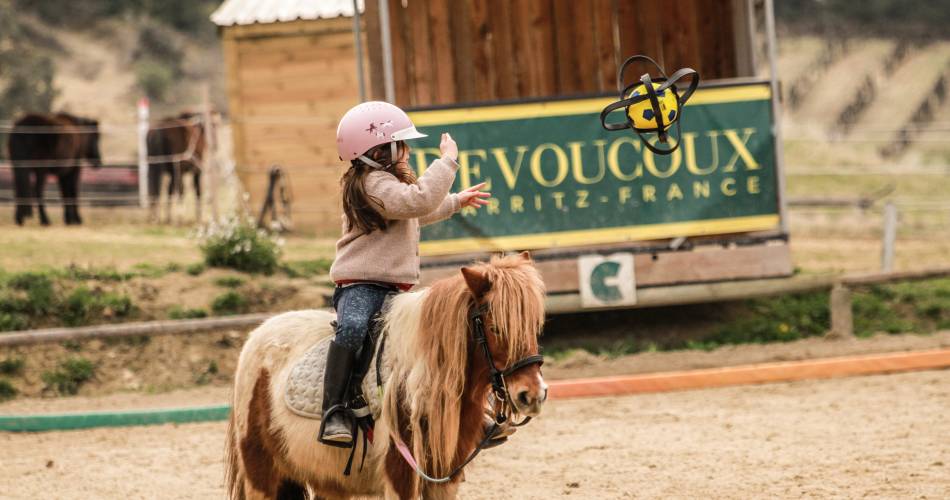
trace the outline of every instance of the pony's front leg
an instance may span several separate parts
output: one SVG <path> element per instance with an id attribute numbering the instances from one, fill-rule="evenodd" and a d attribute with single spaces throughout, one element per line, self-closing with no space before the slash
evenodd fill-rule
<path id="1" fill-rule="evenodd" d="M 402 498 L 398 492 L 387 482 L 384 489 L 384 500 L 401 500 Z"/>
<path id="2" fill-rule="evenodd" d="M 418 493 L 420 485 L 414 471 L 405 463 L 393 445 L 387 452 L 384 461 L 384 498 L 387 500 L 410 500 L 418 497 Z"/>
<path id="3" fill-rule="evenodd" d="M 22 225 L 25 218 L 32 217 L 33 210 L 32 205 L 33 192 L 32 191 L 32 177 L 31 170 L 25 166 L 14 163 L 12 167 L 14 178 L 14 193 L 16 206 L 15 215 L 15 221 L 17 225 Z"/>
<path id="4" fill-rule="evenodd" d="M 172 165 L 169 173 L 170 177 L 169 183 L 167 188 L 166 211 L 165 224 L 172 225 L 173 202 L 176 191 L 176 186 L 177 182 L 176 175 L 180 168 L 177 163 Z"/>
<path id="5" fill-rule="evenodd" d="M 460 485 L 460 481 L 453 481 L 453 482 L 441 484 L 437 484 L 425 483 L 422 493 L 422 498 L 425 500 L 452 500 L 458 498 L 458 492 Z"/>
<path id="6" fill-rule="evenodd" d="M 64 221 L 66 225 L 78 225 L 82 223 L 78 207 L 79 199 L 78 190 L 80 178 L 80 167 L 73 167 L 66 173 L 59 173 L 58 180 L 63 205 L 64 217 Z"/>
<path id="7" fill-rule="evenodd" d="M 274 497 L 256 489 L 251 481 L 245 478 L 244 495 L 244 500 L 270 500 Z"/>
<path id="8" fill-rule="evenodd" d="M 50 220 L 45 210 L 44 197 L 45 184 L 47 175 L 46 171 L 42 169 L 34 170 L 35 179 L 34 190 L 34 197 L 37 204 L 40 221 L 43 226 L 47 226 L 50 225 Z"/>
<path id="9" fill-rule="evenodd" d="M 193 175 L 193 186 L 195 193 L 195 217 L 196 223 L 200 224 L 202 221 L 202 206 L 201 171 L 196 165 Z"/>

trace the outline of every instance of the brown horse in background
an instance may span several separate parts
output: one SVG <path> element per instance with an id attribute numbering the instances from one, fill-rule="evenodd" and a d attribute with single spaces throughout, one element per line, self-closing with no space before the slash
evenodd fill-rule
<path id="1" fill-rule="evenodd" d="M 164 118 L 154 125 L 147 133 L 147 148 L 149 160 L 148 183 L 150 218 L 153 222 L 159 221 L 159 211 L 158 204 L 162 183 L 165 176 L 170 178 L 167 191 L 167 210 L 165 222 L 170 224 L 172 212 L 172 200 L 175 194 L 181 200 L 184 194 L 184 176 L 191 173 L 196 196 L 196 221 L 201 222 L 201 167 L 207 144 L 204 125 L 199 119 L 200 113 L 185 112 L 173 117 Z"/>
<path id="2" fill-rule="evenodd" d="M 45 182 L 48 175 L 57 175 L 64 209 L 64 222 L 69 225 L 82 223 L 78 208 L 80 176 L 81 167 L 87 165 L 97 168 L 101 166 L 98 121 L 64 113 L 52 114 L 29 114 L 16 121 L 8 142 L 8 153 L 13 169 L 15 201 L 16 205 L 15 220 L 18 225 L 22 225 L 25 218 L 32 216 L 32 204 L 37 204 L 41 225 L 50 225 L 43 201 Z"/>
<path id="3" fill-rule="evenodd" d="M 306 418 L 291 411 L 283 399 L 293 367 L 308 351 L 334 338 L 333 314 L 325 311 L 295 311 L 272 317 L 252 332 L 244 345 L 235 374 L 232 414 L 228 430 L 227 485 L 230 500 L 305 499 L 311 490 L 316 498 L 347 498 L 365 495 L 384 495 L 388 499 L 428 498 L 455 499 L 462 475 L 457 473 L 444 483 L 423 482 L 398 449 L 395 439 L 407 447 L 425 473 L 441 477 L 462 466 L 485 436 L 485 404 L 492 389 L 489 362 L 499 370 L 512 369 L 505 379 L 509 412 L 524 416 L 538 416 L 548 393 L 538 364 L 518 362 L 539 352 L 538 338 L 544 319 L 544 283 L 527 253 L 478 263 L 421 291 L 403 293 L 394 297 L 384 313 L 379 372 L 384 385 L 374 412 L 376 426 L 366 459 L 366 467 L 347 476 L 343 472 L 350 450 L 322 445 L 317 440 L 321 420 Z M 363 380 L 363 394 L 378 394 L 375 375 Z M 471 326 L 472 311 L 478 312 L 485 328 Z M 492 356 L 484 355 L 482 341 Z M 363 448 L 358 440 L 357 457 Z"/>

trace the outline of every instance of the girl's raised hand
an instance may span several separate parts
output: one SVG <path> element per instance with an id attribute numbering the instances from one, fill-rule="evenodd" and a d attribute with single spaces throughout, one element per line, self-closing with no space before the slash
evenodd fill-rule
<path id="1" fill-rule="evenodd" d="M 459 199 L 461 208 L 470 207 L 477 209 L 478 208 L 490 204 L 487 200 L 491 196 L 489 192 L 483 192 L 479 190 L 487 184 L 483 182 L 458 193 L 457 195 Z"/>
<path id="2" fill-rule="evenodd" d="M 442 156 L 448 156 L 453 162 L 457 161 L 458 155 L 458 148 L 456 142 L 454 141 L 449 133 L 441 133 L 440 151 Z"/>

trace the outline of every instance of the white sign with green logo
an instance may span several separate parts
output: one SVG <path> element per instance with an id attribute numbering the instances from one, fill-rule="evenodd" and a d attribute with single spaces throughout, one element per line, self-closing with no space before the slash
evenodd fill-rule
<path id="1" fill-rule="evenodd" d="M 578 262 L 580 290 L 582 306 L 588 308 L 635 305 L 637 302 L 635 280 L 634 257 L 632 253 L 617 253 L 609 255 L 589 255 L 581 256 Z"/>

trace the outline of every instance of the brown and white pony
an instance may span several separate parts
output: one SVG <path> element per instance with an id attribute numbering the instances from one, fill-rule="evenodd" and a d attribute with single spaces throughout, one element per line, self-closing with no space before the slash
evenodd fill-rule
<path id="1" fill-rule="evenodd" d="M 332 313 L 312 310 L 286 313 L 270 319 L 251 333 L 241 353 L 235 379 L 232 414 L 228 432 L 227 488 L 231 499 L 304 499 L 310 491 L 316 498 L 333 499 L 364 495 L 383 495 L 387 498 L 455 498 L 462 474 L 443 484 L 423 482 L 398 452 L 392 438 L 396 433 L 429 476 L 445 476 L 468 457 L 484 436 L 484 413 L 490 386 L 488 361 L 473 339 L 468 317 L 474 307 L 486 306 L 485 325 L 490 352 L 498 369 L 504 369 L 516 361 L 539 353 L 538 338 L 544 319 L 544 287 L 541 277 L 526 253 L 476 264 L 421 291 L 401 294 L 393 299 L 383 318 L 385 341 L 382 368 L 384 383 L 381 411 L 362 472 L 355 466 L 350 477 L 342 474 L 350 450 L 325 446 L 316 441 L 321 421 L 297 416 L 282 401 L 291 366 L 316 344 L 333 336 Z M 526 365 L 506 378 L 514 412 L 524 416 L 538 415 L 548 392 L 538 364 Z M 363 452 L 360 444 L 356 456 Z"/>

